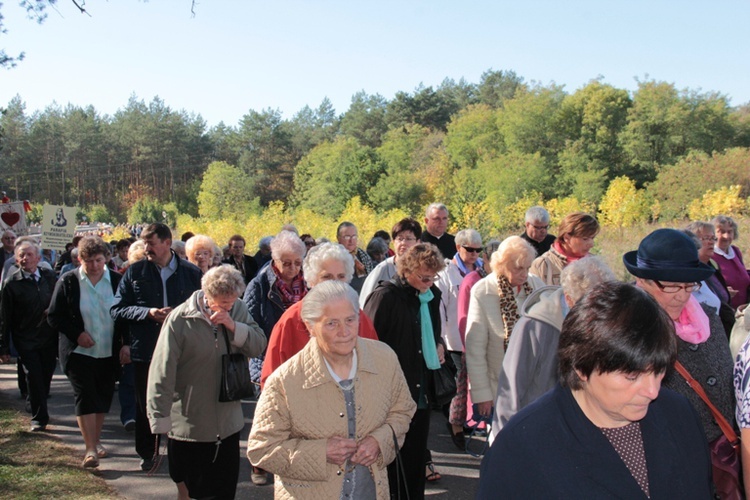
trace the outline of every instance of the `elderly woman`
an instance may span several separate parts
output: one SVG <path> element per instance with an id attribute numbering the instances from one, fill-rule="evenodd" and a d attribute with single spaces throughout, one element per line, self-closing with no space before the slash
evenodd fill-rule
<path id="1" fill-rule="evenodd" d="M 561 275 L 561 287 L 548 286 L 537 289 L 523 304 L 520 318 L 515 326 L 504 357 L 498 381 L 498 389 L 490 436 L 492 440 L 514 415 L 553 388 L 558 380 L 558 359 L 557 355 L 560 332 L 563 322 L 571 307 L 580 300 L 585 293 L 599 283 L 616 280 L 614 274 L 600 258 L 592 256 L 575 262 L 565 267 Z"/>
<path id="2" fill-rule="evenodd" d="M 437 275 L 445 266 L 442 255 L 434 244 L 420 243 L 415 245 L 399 258 L 397 263 L 398 275 L 389 281 L 382 282 L 369 296 L 364 308 L 365 313 L 372 319 L 380 340 L 388 344 L 396 352 L 413 399 L 417 404 L 417 409 L 412 420 L 401 451 L 409 497 L 413 500 L 423 498 L 426 478 L 423 467 L 427 458 L 427 438 L 429 433 L 430 411 L 433 383 L 431 370 L 438 370 L 444 361 L 445 349 L 441 335 L 441 325 L 439 309 L 441 292 L 434 284 L 438 279 Z M 406 498 L 407 491 L 404 485 L 397 484 L 397 467 L 394 463 L 388 468 L 392 496 Z"/>
<path id="3" fill-rule="evenodd" d="M 149 369 L 147 396 L 147 410 L 151 429 L 154 434 L 168 433 L 169 474 L 177 485 L 179 498 L 234 498 L 239 471 L 239 450 L 240 432 L 245 425 L 240 401 L 219 402 L 222 357 L 229 350 L 252 357 L 260 354 L 266 346 L 266 338 L 238 297 L 244 289 L 244 280 L 240 272 L 229 266 L 221 266 L 208 271 L 201 280 L 201 289 L 193 293 L 188 300 L 173 310 L 162 327 Z"/>
<path id="4" fill-rule="evenodd" d="M 699 261 L 696 248 L 692 240 L 682 232 L 672 229 L 658 229 L 642 240 L 637 250 L 626 253 L 623 258 L 626 268 L 636 279 L 636 285 L 651 295 L 667 313 L 674 323 L 678 347 L 678 360 L 692 377 L 698 381 L 712 403 L 730 424 L 734 424 L 735 403 L 732 378 L 733 363 L 725 333 L 718 317 L 711 309 L 698 303 L 691 293 L 699 288 L 699 283 L 712 275 L 714 269 Z M 716 442 L 723 434 L 707 405 L 677 371 L 669 371 L 664 379 L 665 386 L 687 397 L 700 417 L 708 443 Z"/>
<path id="5" fill-rule="evenodd" d="M 305 347 L 270 376 L 258 404 L 253 427 L 249 436 L 247 455 L 251 463 L 275 473 L 275 498 L 330 498 L 389 499 L 388 476 L 383 469 L 395 459 L 394 439 L 402 442 L 415 408 L 397 358 L 391 349 L 379 342 L 360 338 L 358 334 L 359 310 L 357 293 L 348 285 L 335 279 L 315 285 L 303 302 L 301 316 L 312 337 Z"/>
<path id="6" fill-rule="evenodd" d="M 107 268 L 106 263 L 110 253 L 110 246 L 98 236 L 86 236 L 79 241 L 78 248 L 81 266 L 63 275 L 56 284 L 47 318 L 48 323 L 59 332 L 59 357 L 61 366 L 73 387 L 76 417 L 86 448 L 82 466 L 87 468 L 99 466 L 99 458 L 107 457 L 107 453 L 100 443 L 102 428 L 105 416 L 109 411 L 116 381 L 119 375 L 123 330 L 124 324 L 115 324 L 109 313 L 121 276 Z"/>
<path id="7" fill-rule="evenodd" d="M 535 255 L 534 248 L 519 236 L 511 236 L 503 241 L 496 252 L 492 254 L 491 263 L 492 273 L 478 282 L 472 289 L 466 328 L 466 361 L 471 397 L 480 415 L 490 416 L 497 391 L 498 379 L 504 356 L 513 328 L 520 317 L 520 309 L 523 302 L 537 289 L 545 285 L 539 278 L 529 275 L 529 270 Z"/>
<path id="8" fill-rule="evenodd" d="M 377 286 L 383 281 L 388 281 L 397 275 L 397 259 L 420 240 L 422 232 L 421 224 L 412 218 L 404 218 L 398 222 L 393 226 L 391 234 L 394 242 L 395 252 L 393 256 L 389 257 L 379 264 L 369 273 L 362 286 L 359 294 L 360 306 L 363 308 L 368 297 Z"/>
<path id="9" fill-rule="evenodd" d="M 477 498 L 604 498 L 703 499 L 713 498 L 709 453 L 699 419 L 685 398 L 661 386 L 661 381 L 676 358 L 674 328 L 666 312 L 647 294 L 631 285 L 608 281 L 597 286 L 574 306 L 563 323 L 559 348 L 560 384 L 533 404 L 520 412 L 502 429 L 483 461 Z"/>
<path id="10" fill-rule="evenodd" d="M 171 247 L 172 249 L 178 257 L 184 260 L 187 260 L 186 249 L 186 243 L 182 241 L 178 240 L 173 240 Z"/>
<path id="11" fill-rule="evenodd" d="M 598 222 L 594 216 L 581 212 L 576 212 L 566 216 L 561 222 L 558 228 L 558 235 L 551 248 L 535 260 L 530 268 L 530 272 L 541 279 L 548 285 L 559 285 L 561 270 L 570 263 L 587 256 L 594 244 L 594 240 L 600 229 Z"/>
<path id="12" fill-rule="evenodd" d="M 723 216 L 717 216 L 711 222 L 715 229 L 716 241 L 713 258 L 719 267 L 728 287 L 731 296 L 730 305 L 735 309 L 742 305 L 747 304 L 749 300 L 748 290 L 750 286 L 750 272 L 746 269 L 740 249 L 731 243 L 739 237 L 737 224 L 731 217 Z"/>
<path id="13" fill-rule="evenodd" d="M 200 268 L 204 274 L 213 266 L 213 262 L 216 246 L 215 242 L 208 236 L 199 234 L 189 238 L 185 244 L 185 254 L 188 261 Z"/>
<path id="14" fill-rule="evenodd" d="M 304 348 L 311 336 L 301 317 L 301 310 L 304 300 L 293 305 L 287 309 L 272 330 L 261 373 L 261 389 L 265 384 L 266 379 L 285 361 Z M 354 265 L 352 256 L 344 247 L 336 243 L 327 242 L 310 248 L 303 264 L 303 270 L 305 281 L 310 289 L 324 281 L 333 280 L 349 283 L 354 273 Z M 378 340 L 372 321 L 360 310 L 359 329 L 359 335 L 364 338 Z"/>
<path id="15" fill-rule="evenodd" d="M 464 345 L 462 337 L 459 332 L 458 319 L 458 297 L 461 284 L 466 275 L 484 266 L 480 255 L 483 249 L 481 236 L 475 229 L 466 229 L 458 232 L 455 236 L 456 248 L 457 252 L 452 259 L 446 259 L 446 268 L 439 274 L 440 280 L 436 283 L 441 292 L 441 304 L 442 336 L 451 359 L 456 368 L 457 384 L 458 388 L 458 378 L 464 363 Z M 455 445 L 461 449 L 465 448 L 463 429 L 465 422 L 465 411 L 460 410 L 462 400 L 465 408 L 465 391 L 460 395 L 458 391 L 450 407 L 454 409 L 454 413 L 449 415 L 449 431 Z"/>

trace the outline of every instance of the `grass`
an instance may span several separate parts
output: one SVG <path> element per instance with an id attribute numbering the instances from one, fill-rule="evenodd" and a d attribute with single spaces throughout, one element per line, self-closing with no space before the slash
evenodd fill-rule
<path id="1" fill-rule="evenodd" d="M 3 498 L 12 499 L 66 498 L 87 499 L 108 499 L 118 497 L 117 493 L 106 484 L 104 480 L 93 473 L 82 469 L 77 453 L 71 448 L 62 444 L 53 436 L 43 433 L 32 433 L 28 430 L 29 426 L 27 416 L 20 414 L 17 410 L 8 408 L 7 401 L 0 401 L 0 489 Z"/>

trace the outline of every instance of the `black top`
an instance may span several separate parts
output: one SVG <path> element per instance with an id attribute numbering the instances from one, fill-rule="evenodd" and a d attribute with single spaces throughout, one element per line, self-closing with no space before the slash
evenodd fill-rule
<path id="1" fill-rule="evenodd" d="M 426 243 L 430 243 L 436 246 L 444 257 L 451 260 L 455 255 L 457 251 L 456 248 L 455 239 L 453 235 L 445 233 L 439 238 L 434 236 L 425 230 L 422 232 L 421 241 Z"/>
<path id="2" fill-rule="evenodd" d="M 234 256 L 231 256 L 226 259 L 222 260 L 222 264 L 229 264 L 242 272 L 246 287 L 257 274 L 259 267 L 257 261 L 252 257 L 247 255 L 243 255 L 243 262 L 241 266 L 235 260 Z"/>
<path id="3" fill-rule="evenodd" d="M 4 285 L 0 297 L 0 354 L 9 354 L 10 334 L 16 347 L 20 351 L 28 351 L 56 346 L 57 340 L 57 333 L 46 321 L 47 312 L 52 296 L 56 280 L 55 273 L 46 269 L 38 268 L 40 281 L 25 276 L 21 269 L 17 268 L 10 276 Z"/>
<path id="4" fill-rule="evenodd" d="M 534 247 L 537 252 L 537 256 L 540 256 L 545 253 L 549 250 L 556 239 L 555 235 L 548 234 L 542 242 L 539 242 L 530 238 L 524 231 L 520 236 Z"/>

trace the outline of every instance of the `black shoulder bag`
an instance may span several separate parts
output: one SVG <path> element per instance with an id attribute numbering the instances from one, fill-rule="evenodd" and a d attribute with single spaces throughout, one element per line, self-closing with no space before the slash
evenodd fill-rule
<path id="1" fill-rule="evenodd" d="M 244 398 L 248 398 L 254 395 L 254 389 L 249 370 L 248 358 L 243 353 L 232 353 L 226 329 L 222 324 L 222 330 L 227 350 L 227 354 L 222 354 L 222 372 L 219 402 L 227 402 L 236 401 Z M 214 333 L 217 327 L 214 326 Z"/>

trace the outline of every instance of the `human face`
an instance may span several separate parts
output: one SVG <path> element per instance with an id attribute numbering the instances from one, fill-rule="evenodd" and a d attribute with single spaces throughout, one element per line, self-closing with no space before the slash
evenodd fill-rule
<path id="1" fill-rule="evenodd" d="M 538 242 L 542 242 L 547 236 L 549 227 L 549 223 L 544 223 L 540 221 L 535 221 L 531 222 L 525 222 L 526 232 L 527 236 L 533 240 Z"/>
<path id="2" fill-rule="evenodd" d="M 528 280 L 528 274 L 531 263 L 522 263 L 510 262 L 505 267 L 504 272 L 505 276 L 509 281 L 512 286 L 521 286 Z"/>
<path id="3" fill-rule="evenodd" d="M 606 373 L 593 372 L 588 378 L 578 373 L 583 382 L 583 388 L 574 392 L 574 396 L 582 410 L 592 423 L 599 427 L 611 428 L 620 427 L 639 421 L 645 417 L 650 404 L 658 395 L 664 373 L 645 372 L 641 373 L 627 373 L 618 371 Z"/>
<path id="4" fill-rule="evenodd" d="M 153 234 L 148 238 L 144 238 L 143 240 L 145 244 L 145 251 L 147 259 L 163 267 L 167 265 L 171 257 L 171 239 L 167 239 L 161 240 L 157 235 Z"/>
<path id="5" fill-rule="evenodd" d="M 697 231 L 696 236 L 701 240 L 701 247 L 698 251 L 699 260 L 703 263 L 708 263 L 714 254 L 714 245 L 716 244 L 717 240 L 716 236 L 712 233 L 708 233 L 704 231 Z"/>
<path id="6" fill-rule="evenodd" d="M 202 247 L 197 247 L 193 253 L 192 258 L 189 258 L 190 262 L 191 262 L 200 268 L 203 273 L 207 272 L 213 263 L 213 250 Z"/>
<path id="7" fill-rule="evenodd" d="M 236 301 L 237 296 L 233 294 L 228 295 L 224 295 L 217 297 L 212 297 L 206 294 L 206 299 L 210 310 L 216 312 L 220 311 L 224 311 L 229 312 L 232 308 Z"/>
<path id="8" fill-rule="evenodd" d="M 346 226 L 341 229 L 337 237 L 339 243 L 345 247 L 351 254 L 356 250 L 358 242 L 358 235 L 357 228 L 352 226 Z"/>
<path id="9" fill-rule="evenodd" d="M 242 240 L 232 240 L 229 246 L 229 250 L 232 256 L 236 259 L 242 259 L 244 254 L 245 244 Z"/>
<path id="10" fill-rule="evenodd" d="M 426 230 L 432 235 L 436 237 L 441 237 L 446 232 L 448 223 L 448 210 L 432 209 L 429 214 L 425 219 Z"/>
<path id="11" fill-rule="evenodd" d="M 464 263 L 471 268 L 472 268 L 478 259 L 480 254 L 482 251 L 481 244 L 475 247 L 468 245 L 456 245 L 458 255 Z"/>
<path id="12" fill-rule="evenodd" d="M 663 290 L 652 280 L 648 280 L 637 278 L 636 282 L 638 286 L 651 295 L 668 314 L 673 321 L 677 320 L 689 299 L 692 293 L 685 288 L 686 283 L 660 281 L 662 287 L 667 286 L 679 286 L 682 288 L 675 293 L 668 293 Z"/>
<path id="13" fill-rule="evenodd" d="M 717 243 L 716 244 L 722 251 L 727 252 L 729 248 L 733 242 L 734 236 L 734 231 L 731 225 L 726 223 L 717 225 L 715 235 L 717 239 Z"/>
<path id="14" fill-rule="evenodd" d="M 347 282 L 344 263 L 337 259 L 330 259 L 323 262 L 320 270 L 317 276 L 317 283 L 330 280 L 337 280 L 343 282 Z"/>
<path id="15" fill-rule="evenodd" d="M 582 257 L 586 256 L 594 245 L 594 236 L 569 236 L 571 235 L 565 237 L 563 245 L 566 251 L 573 257 Z"/>
<path id="16" fill-rule="evenodd" d="M 103 275 L 107 260 L 105 256 L 101 254 L 97 254 L 86 259 L 80 259 L 82 270 L 92 282 L 96 283 Z"/>
<path id="17" fill-rule="evenodd" d="M 348 300 L 343 297 L 326 305 L 320 318 L 313 325 L 307 324 L 311 336 L 315 337 L 320 348 L 327 359 L 347 357 L 351 355 L 353 350 L 356 346 L 358 335 L 359 314 Z"/>
<path id="18" fill-rule="evenodd" d="M 35 273 L 39 262 L 41 258 L 38 252 L 32 247 L 28 245 L 22 245 L 16 249 L 15 256 L 17 265 L 27 273 Z"/>
<path id="19" fill-rule="evenodd" d="M 2 234 L 1 240 L 4 251 L 9 252 L 13 252 L 16 239 L 16 235 L 11 231 L 7 231 Z"/>
<path id="20" fill-rule="evenodd" d="M 394 251 L 397 258 L 405 254 L 407 250 L 417 244 L 417 239 L 412 231 L 402 231 L 396 235 L 394 242 Z"/>
<path id="21" fill-rule="evenodd" d="M 302 267 L 302 258 L 298 255 L 292 252 L 285 252 L 287 253 L 282 253 L 280 259 L 274 260 L 274 264 L 280 272 L 282 280 L 287 283 L 291 283 L 299 274 Z"/>
<path id="22" fill-rule="evenodd" d="M 125 247 L 124 247 L 119 250 L 118 251 L 118 255 L 121 260 L 126 261 L 128 260 L 128 255 L 129 245 Z"/>
<path id="23" fill-rule="evenodd" d="M 426 292 L 433 284 L 437 280 L 436 271 L 425 266 L 422 266 L 417 272 L 407 272 L 405 275 L 407 282 L 421 293 Z"/>

